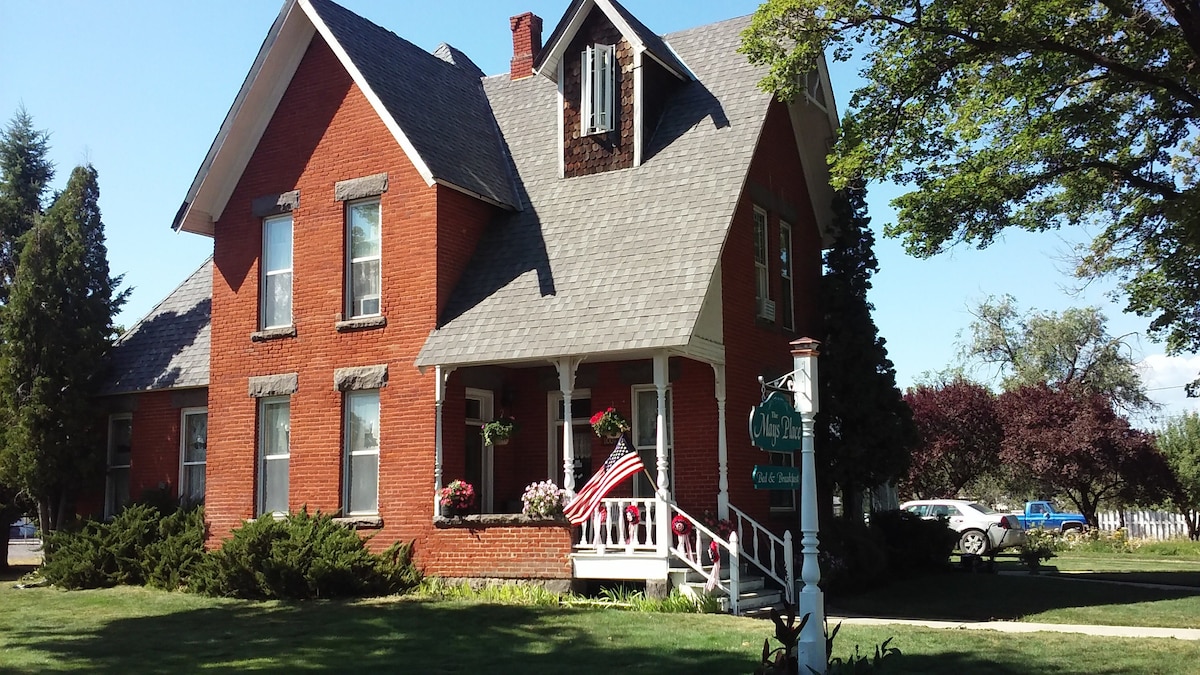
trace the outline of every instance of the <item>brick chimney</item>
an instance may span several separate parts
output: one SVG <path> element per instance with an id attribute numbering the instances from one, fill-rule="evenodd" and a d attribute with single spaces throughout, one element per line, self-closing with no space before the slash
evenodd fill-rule
<path id="1" fill-rule="evenodd" d="M 542 48 L 542 19 L 531 12 L 527 12 L 510 18 L 510 26 L 513 37 L 513 55 L 510 65 L 510 79 L 515 80 L 531 76 L 533 72 L 533 64 Z"/>

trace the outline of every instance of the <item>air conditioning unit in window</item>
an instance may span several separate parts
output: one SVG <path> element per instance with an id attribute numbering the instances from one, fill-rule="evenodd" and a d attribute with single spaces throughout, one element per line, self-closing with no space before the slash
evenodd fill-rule
<path id="1" fill-rule="evenodd" d="M 776 307 L 774 301 L 767 299 L 760 299 L 758 315 L 768 321 L 775 321 Z"/>
<path id="2" fill-rule="evenodd" d="M 371 295 L 359 298 L 354 301 L 354 316 L 362 316 L 375 315 L 380 313 L 380 295 Z"/>

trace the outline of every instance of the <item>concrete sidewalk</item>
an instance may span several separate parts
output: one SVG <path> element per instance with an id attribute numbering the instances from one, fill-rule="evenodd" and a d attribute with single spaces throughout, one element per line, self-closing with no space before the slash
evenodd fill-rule
<path id="1" fill-rule="evenodd" d="M 840 622 L 846 625 L 867 625 L 874 626 L 895 624 L 944 629 L 990 630 L 1013 633 L 1051 632 L 1074 633 L 1099 636 L 1171 638 L 1185 640 L 1200 640 L 1200 629 L 1113 626 L 1101 625 L 1080 625 L 1018 622 L 1012 621 L 982 621 L 976 622 L 954 621 L 942 621 L 884 618 L 828 616 L 827 620 L 832 626 Z"/>

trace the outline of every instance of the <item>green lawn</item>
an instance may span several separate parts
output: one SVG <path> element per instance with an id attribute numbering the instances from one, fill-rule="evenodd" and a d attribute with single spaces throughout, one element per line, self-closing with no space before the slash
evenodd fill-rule
<path id="1" fill-rule="evenodd" d="M 303 671 L 441 673 L 750 673 L 772 625 L 765 621 L 719 615 L 680 615 L 386 599 L 356 602 L 262 603 L 222 600 L 136 588 L 67 592 L 46 588 L 16 590 L 9 581 L 0 586 L 0 672 L 157 672 L 233 671 L 290 672 Z M 992 673 L 1000 675 L 1027 673 L 1200 673 L 1200 642 L 1158 639 L 1116 639 L 1049 633 L 1010 635 L 986 631 L 950 631 L 899 626 L 871 627 L 845 626 L 837 639 L 836 653 L 849 654 L 857 642 L 868 652 L 888 636 L 905 653 L 889 673 Z"/>
<path id="2" fill-rule="evenodd" d="M 1061 572 L 1068 573 L 1079 578 L 1195 587 L 1200 589 L 1200 560 L 1141 556 L 1133 554 L 1111 555 L 1061 553 L 1047 563 Z"/>

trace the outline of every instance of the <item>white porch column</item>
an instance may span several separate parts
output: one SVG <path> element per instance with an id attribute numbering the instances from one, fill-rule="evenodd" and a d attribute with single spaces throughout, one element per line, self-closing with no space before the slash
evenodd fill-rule
<path id="1" fill-rule="evenodd" d="M 654 382 L 657 396 L 656 451 L 658 494 L 657 498 L 670 501 L 669 464 L 667 450 L 667 420 L 666 416 L 667 404 L 666 398 L 668 382 L 668 355 L 664 352 L 655 355 L 653 359 Z"/>
<path id="2" fill-rule="evenodd" d="M 800 521 L 802 553 L 801 577 L 803 584 L 798 600 L 798 615 L 811 615 L 798 641 L 798 658 L 802 670 L 806 665 L 815 672 L 823 672 L 827 664 L 826 645 L 823 633 L 825 622 L 823 594 L 818 585 L 820 574 L 818 559 L 818 517 L 816 487 L 814 442 L 814 418 L 818 408 L 818 381 L 817 362 L 819 342 L 810 338 L 801 338 L 791 343 L 794 364 L 793 388 L 796 411 L 801 414 L 802 425 L 800 508 Z"/>
<path id="3" fill-rule="evenodd" d="M 560 391 L 563 399 L 564 420 L 563 429 L 563 489 L 572 497 L 575 493 L 573 435 L 573 430 L 571 409 L 572 393 L 575 387 L 575 378 L 577 369 L 583 357 L 563 357 L 553 362 L 559 374 Z"/>
<path id="4" fill-rule="evenodd" d="M 441 366 L 435 366 L 435 456 L 434 477 L 433 512 L 435 516 L 439 514 L 439 507 L 440 491 L 443 486 L 443 459 L 444 455 L 443 410 L 446 393 L 446 385 L 450 374 L 454 369 Z"/>
<path id="5" fill-rule="evenodd" d="M 729 512 L 728 454 L 726 420 L 726 399 L 725 366 L 721 364 L 711 364 L 714 371 L 714 386 L 718 412 L 718 454 L 719 488 L 717 499 L 718 517 L 722 519 L 728 518 Z"/>

